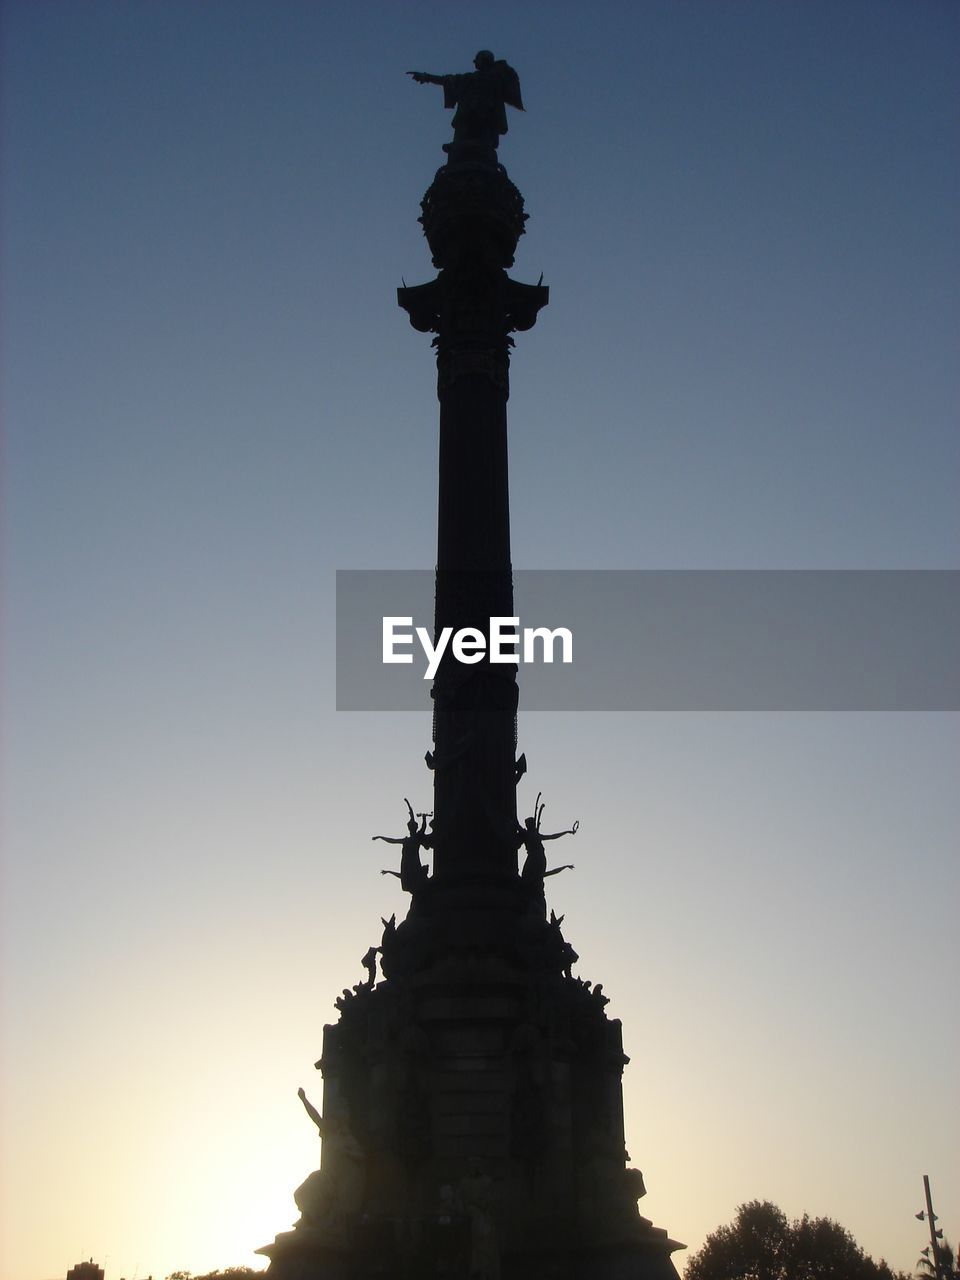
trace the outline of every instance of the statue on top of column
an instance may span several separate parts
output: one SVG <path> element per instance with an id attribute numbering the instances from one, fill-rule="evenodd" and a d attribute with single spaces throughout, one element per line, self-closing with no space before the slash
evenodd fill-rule
<path id="1" fill-rule="evenodd" d="M 496 164 L 496 152 L 500 137 L 508 131 L 506 104 L 523 111 L 519 79 L 515 70 L 488 50 L 480 50 L 474 60 L 475 71 L 461 74 L 437 75 L 416 71 L 407 72 L 417 83 L 440 85 L 444 91 L 444 107 L 456 109 L 452 122 L 454 133 L 453 141 L 443 145 L 450 164 L 474 159 Z"/>

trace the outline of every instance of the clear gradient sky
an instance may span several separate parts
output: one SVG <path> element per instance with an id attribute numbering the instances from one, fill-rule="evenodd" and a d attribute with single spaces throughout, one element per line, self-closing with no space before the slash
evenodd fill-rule
<path id="1" fill-rule="evenodd" d="M 434 563 L 437 412 L 432 354 L 396 305 L 394 287 L 433 275 L 416 216 L 450 130 L 438 90 L 412 84 L 404 70 L 463 71 L 483 46 L 518 68 L 528 112 L 513 116 L 500 153 L 531 214 L 514 275 L 551 285 L 551 305 L 517 345 L 510 401 L 514 563 L 529 568 L 944 568 L 958 565 L 958 6 L 950 0 L 645 0 L 641 3 L 228 0 L 10 0 L 3 6 L 5 709 L 2 1280 L 51 1280 L 92 1254 L 113 1280 L 242 1263 L 297 1216 L 290 1195 L 319 1157 L 295 1090 L 322 1094 L 314 1063 L 338 991 L 362 977 L 359 959 L 404 900 L 370 835 L 401 828 L 404 794 L 429 807 L 429 715 L 334 713 L 334 569 Z M 873 1254 L 911 1268 L 923 1244 L 921 1175 L 929 1172 L 948 1237 L 960 1235 L 957 717 L 948 715 L 539 715 L 521 718 L 524 811 L 542 787 L 550 823 L 581 822 L 573 871 L 549 885 L 585 977 L 601 982 L 625 1028 L 627 1144 L 650 1189 L 643 1211 L 694 1248 L 747 1198 L 837 1218 Z"/>

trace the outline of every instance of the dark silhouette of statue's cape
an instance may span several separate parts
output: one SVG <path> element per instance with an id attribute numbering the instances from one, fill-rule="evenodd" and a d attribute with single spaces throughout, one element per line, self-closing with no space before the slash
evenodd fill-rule
<path id="1" fill-rule="evenodd" d="M 485 131 L 484 126 L 503 136 L 509 129 L 505 106 L 509 105 L 519 110 L 524 110 L 518 74 L 505 60 L 498 59 L 490 66 L 478 68 L 475 72 L 445 76 L 443 82 L 445 108 L 457 108 L 452 123 L 455 133 L 463 131 L 469 135 Z"/>

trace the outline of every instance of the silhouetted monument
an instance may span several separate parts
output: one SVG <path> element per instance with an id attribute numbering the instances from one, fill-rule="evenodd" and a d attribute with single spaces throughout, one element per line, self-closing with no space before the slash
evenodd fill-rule
<path id="1" fill-rule="evenodd" d="M 603 989 L 572 976 L 578 956 L 545 904 L 544 881 L 572 864 L 548 868 L 543 842 L 577 834 L 578 824 L 551 834 L 541 832 L 542 803 L 520 824 L 515 789 L 527 761 L 516 756 L 517 668 L 487 661 L 463 666 L 448 649 L 433 684 L 433 814 L 408 811 L 407 836 L 372 836 L 400 847 L 399 884 L 411 897 L 405 920 L 383 920 L 382 938 L 361 960 L 367 977 L 336 999 L 339 1021 L 324 1028 L 322 1115 L 299 1093 L 323 1140 L 321 1166 L 295 1192 L 301 1221 L 259 1251 L 271 1258 L 271 1280 L 366 1280 L 373 1277 L 521 1280 L 666 1280 L 677 1276 L 669 1255 L 680 1246 L 638 1213 L 643 1175 L 627 1167 L 622 1106 L 623 1055 L 620 1022 L 606 1018 Z M 498 140 L 507 130 L 506 106 L 522 109 L 518 77 L 506 64 L 482 50 L 471 73 L 437 76 L 411 71 L 415 81 L 442 86 L 445 106 L 456 108 L 447 159 L 423 198 L 421 222 L 439 275 L 427 284 L 398 289 L 398 301 L 417 330 L 435 335 L 440 409 L 439 502 L 435 628 L 474 627 L 489 637 L 489 618 L 514 615 L 509 525 L 506 406 L 512 334 L 531 328 L 548 299 L 547 287 L 516 282 L 507 274 L 526 220 L 522 197 L 497 159 Z"/>
<path id="2" fill-rule="evenodd" d="M 104 1280 L 104 1270 L 95 1263 L 92 1258 L 87 1261 L 81 1262 L 72 1267 L 67 1273 L 66 1280 Z"/>

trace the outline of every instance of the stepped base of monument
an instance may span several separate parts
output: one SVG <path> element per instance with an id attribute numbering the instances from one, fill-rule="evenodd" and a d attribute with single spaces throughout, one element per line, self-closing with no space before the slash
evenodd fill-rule
<path id="1" fill-rule="evenodd" d="M 679 1280 L 670 1253 L 681 1246 L 652 1225 L 640 1231 L 639 1238 L 591 1247 L 506 1250 L 500 1258 L 471 1265 L 471 1248 L 467 1235 L 454 1227 L 437 1229 L 435 1223 L 420 1224 L 411 1231 L 410 1225 L 388 1221 L 358 1224 L 352 1233 L 352 1244 L 336 1245 L 308 1227 L 279 1234 L 273 1243 L 256 1250 L 269 1258 L 268 1280 L 406 1280 L 625 1280 Z"/>
<path id="2" fill-rule="evenodd" d="M 641 1170 L 627 1167 L 621 1081 L 625 1063 L 620 1022 L 607 1017 L 602 987 L 571 976 L 577 956 L 555 917 L 519 883 L 481 911 L 473 901 L 437 912 L 433 899 L 398 925 L 386 920 L 380 950 L 383 981 L 359 985 L 338 999 L 339 1021 L 325 1027 L 320 1067 L 324 1080 L 324 1113 L 311 1115 L 323 1138 L 322 1164 L 293 1194 L 302 1217 L 298 1226 L 258 1251 L 270 1259 L 269 1280 L 670 1280 L 678 1280 L 670 1255 L 682 1246 L 638 1212 L 637 1202 L 646 1194 Z"/>

